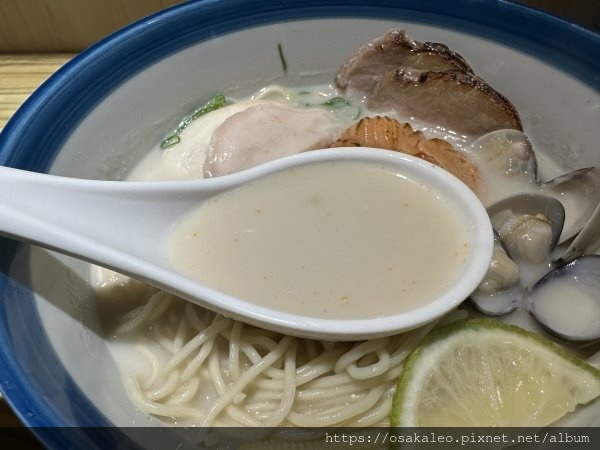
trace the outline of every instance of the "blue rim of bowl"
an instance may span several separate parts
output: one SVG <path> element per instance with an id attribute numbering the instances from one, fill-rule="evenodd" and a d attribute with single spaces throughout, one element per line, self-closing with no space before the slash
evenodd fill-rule
<path id="1" fill-rule="evenodd" d="M 258 0 L 209 0 L 190 2 L 165 10 L 126 27 L 84 51 L 59 70 L 28 99 L 8 123 L 0 136 L 0 164 L 36 171 L 46 171 L 71 130 L 85 114 L 122 82 L 168 54 L 219 35 L 266 24 L 296 20 L 331 18 L 361 18 L 410 21 L 456 29 L 509 45 L 565 70 L 591 87 L 600 90 L 600 61 L 593 56 L 600 54 L 600 34 L 533 9 L 502 0 L 469 1 L 373 0 L 367 4 L 362 0 L 319 0 L 266 2 Z M 28 285 L 10 278 L 7 274 L 20 245 L 6 239 L 0 239 L 0 289 L 3 301 L 0 306 L 0 385 L 9 403 L 24 423 L 35 428 L 34 433 L 49 448 L 77 447 L 102 448 L 112 445 L 118 437 L 94 427 L 111 427 L 111 422 L 92 405 L 66 371 L 52 348 L 44 331 Z M 58 427 L 89 427 L 77 432 Z"/>

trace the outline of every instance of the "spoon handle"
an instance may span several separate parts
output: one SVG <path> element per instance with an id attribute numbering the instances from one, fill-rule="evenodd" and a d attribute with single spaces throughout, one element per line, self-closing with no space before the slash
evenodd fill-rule
<path id="1" fill-rule="evenodd" d="M 119 232 L 114 223 L 110 223 L 110 217 L 103 217 L 103 210 L 106 206 L 106 200 L 102 200 L 105 194 L 109 194 L 107 188 L 101 188 L 96 182 L 52 176 L 4 167 L 0 167 L 0 233 L 8 237 L 38 245 L 64 253 L 95 260 L 100 259 L 101 255 L 95 253 L 107 237 Z"/>
<path id="2" fill-rule="evenodd" d="M 140 260 L 155 261 L 163 255 L 159 242 L 176 218 L 189 208 L 191 195 L 201 201 L 203 189 L 181 188 L 182 184 L 122 182 L 78 179 L 44 174 L 4 167 L 0 167 L 0 234 L 17 240 L 24 241 L 110 267 L 113 262 L 121 264 L 125 258 L 134 266 Z"/>

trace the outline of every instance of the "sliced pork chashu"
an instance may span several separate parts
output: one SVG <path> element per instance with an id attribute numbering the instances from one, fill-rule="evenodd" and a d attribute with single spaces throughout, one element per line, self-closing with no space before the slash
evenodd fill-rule
<path id="1" fill-rule="evenodd" d="M 459 72 L 424 72 L 416 79 L 404 72 L 397 72 L 383 77 L 369 98 L 369 107 L 384 111 L 394 111 L 401 116 L 414 117 L 425 122 L 441 126 L 449 130 L 470 136 L 479 136 L 498 129 L 514 129 L 522 131 L 522 126 L 517 112 L 511 103 L 477 76 Z"/>
<path id="2" fill-rule="evenodd" d="M 373 91 L 383 74 L 393 72 L 400 68 L 417 77 L 423 72 L 430 71 L 444 71 L 453 70 L 472 73 L 472 69 L 462 56 L 452 51 L 445 44 L 426 42 L 411 41 L 403 30 L 394 29 L 389 31 L 383 36 L 361 47 L 343 63 L 336 76 L 336 83 L 338 87 L 368 93 Z"/>
<path id="3" fill-rule="evenodd" d="M 343 128 L 340 122 L 329 112 L 321 109 L 313 108 L 302 109 L 273 102 L 250 107 L 229 117 L 214 130 L 210 141 L 204 166 L 204 176 L 208 178 L 234 173 L 288 155 L 325 147 L 337 137 Z"/>
<path id="4" fill-rule="evenodd" d="M 384 36 L 362 47 L 343 64 L 336 77 L 336 85 L 349 96 L 366 100 L 367 106 L 371 111 L 396 114 L 400 117 L 413 117 L 417 120 L 439 126 L 460 134 L 478 136 L 499 129 L 513 129 L 522 130 L 521 120 L 513 105 L 507 99 L 474 73 L 463 57 L 442 44 L 411 41 L 402 30 L 391 30 Z"/>

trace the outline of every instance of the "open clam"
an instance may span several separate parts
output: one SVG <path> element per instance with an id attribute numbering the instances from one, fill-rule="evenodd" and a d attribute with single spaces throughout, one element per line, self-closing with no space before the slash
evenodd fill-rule
<path id="1" fill-rule="evenodd" d="M 559 242 L 565 219 L 565 211 L 561 203 L 553 197 L 537 194 L 520 194 L 503 199 L 487 208 L 494 229 L 498 234 L 500 239 L 513 258 L 531 263 L 540 263 L 546 260 Z"/>
<path id="2" fill-rule="evenodd" d="M 580 256 L 596 252 L 600 246 L 600 202 L 596 207 L 592 215 L 587 223 L 571 243 L 561 258 L 557 262 L 559 263 L 568 262 L 573 260 Z"/>
<path id="3" fill-rule="evenodd" d="M 520 273 L 518 265 L 511 259 L 503 245 L 497 233 L 494 233 L 494 246 L 492 258 L 488 271 L 476 291 L 471 294 L 469 298 L 469 303 L 477 310 L 481 313 L 490 316 L 499 316 L 508 314 L 516 310 L 522 302 L 523 295 L 523 291 L 520 285 Z"/>
<path id="4" fill-rule="evenodd" d="M 554 198 L 538 194 L 521 194 L 505 198 L 487 208 L 495 233 L 494 250 L 489 270 L 476 291 L 471 294 L 469 301 L 480 313 L 491 316 L 498 316 L 511 313 L 523 303 L 524 291 L 521 281 L 519 262 L 538 264 L 550 259 L 550 254 L 557 244 L 562 230 L 565 214 L 562 204 Z"/>
<path id="5" fill-rule="evenodd" d="M 483 135 L 470 144 L 468 151 L 477 157 L 483 166 L 488 167 L 495 173 L 512 180 L 516 179 L 523 183 L 537 183 L 538 179 L 537 165 L 537 161 L 533 147 L 527 136 L 521 131 L 513 129 L 501 129 Z M 505 190 L 496 188 L 494 191 L 501 192 Z"/>
<path id="6" fill-rule="evenodd" d="M 486 205 L 491 205 L 506 197 L 519 193 L 539 194 L 559 199 L 565 210 L 564 224 L 558 243 L 564 243 L 578 234 L 590 219 L 600 201 L 600 169 L 593 167 L 575 169 L 552 179 L 542 181 L 538 168 L 536 152 L 525 134 L 517 130 L 505 129 L 489 133 L 475 140 L 466 150 L 480 169 L 481 177 L 480 197 Z"/>
<path id="7" fill-rule="evenodd" d="M 600 275 L 600 255 L 589 255 L 574 260 L 551 271 L 535 284 L 531 292 L 531 298 L 530 311 L 534 318 L 549 332 L 569 341 L 591 341 L 600 339 Z"/>
<path id="8" fill-rule="evenodd" d="M 552 196 L 559 197 L 566 211 L 565 223 L 562 234 L 560 239 L 560 243 L 565 242 L 577 235 L 590 221 L 600 201 L 600 169 L 595 167 L 588 167 L 574 170 L 544 183 L 541 185 L 543 190 Z"/>

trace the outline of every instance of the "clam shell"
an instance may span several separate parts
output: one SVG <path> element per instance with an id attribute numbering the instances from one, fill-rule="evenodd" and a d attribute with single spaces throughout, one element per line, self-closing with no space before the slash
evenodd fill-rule
<path id="1" fill-rule="evenodd" d="M 522 302 L 523 296 L 523 291 L 519 288 L 510 288 L 510 289 L 487 295 L 473 295 L 469 297 L 469 304 L 479 312 L 487 316 L 496 317 L 507 315 L 517 310 Z"/>
<path id="2" fill-rule="evenodd" d="M 599 203 L 589 220 L 583 228 L 571 243 L 563 255 L 559 260 L 559 263 L 572 261 L 580 256 L 597 252 L 600 247 L 600 203 Z"/>
<path id="3" fill-rule="evenodd" d="M 565 225 L 560 239 L 560 243 L 565 242 L 577 235 L 586 225 L 594 214 L 600 201 L 600 169 L 595 167 L 589 167 L 574 170 L 542 184 L 542 188 L 549 193 L 561 198 L 566 214 Z M 573 253 L 573 257 L 578 256 Z M 581 251 L 579 255 L 584 254 Z"/>
<path id="4" fill-rule="evenodd" d="M 489 270 L 484 279 L 476 291 L 471 294 L 468 299 L 468 303 L 474 308 L 481 313 L 488 316 L 501 316 L 509 314 L 519 308 L 523 301 L 524 294 L 519 282 L 520 275 L 518 266 L 514 263 L 508 251 L 504 246 L 497 233 L 494 231 L 494 251 Z M 497 285 L 502 282 L 501 286 Z"/>
<path id="5" fill-rule="evenodd" d="M 522 215 L 535 216 L 539 214 L 548 219 L 552 229 L 552 234 L 549 245 L 548 250 L 550 252 L 555 249 L 561 236 L 565 219 L 565 211 L 562 203 L 553 197 L 539 194 L 520 194 L 508 197 L 488 207 L 487 210 L 493 224 L 502 212 L 508 210 L 517 215 Z M 510 249 L 512 246 L 505 240 L 509 237 L 503 236 L 504 245 Z"/>
<path id="6" fill-rule="evenodd" d="M 552 179 L 542 181 L 539 174 L 536 153 L 531 143 L 525 134 L 517 130 L 507 129 L 492 132 L 478 138 L 467 149 L 468 154 L 473 155 L 474 160 L 496 172 L 507 180 L 513 183 L 512 192 L 536 192 L 559 199 L 565 210 L 565 221 L 559 243 L 564 243 L 579 233 L 591 217 L 600 201 L 600 169 L 595 167 L 588 167 L 576 169 Z M 481 196 L 486 204 L 495 203 L 501 199 L 495 196 L 496 191 L 503 192 L 505 196 L 511 193 L 503 191 L 503 186 L 487 187 L 485 175 L 481 185 Z"/>
<path id="7" fill-rule="evenodd" d="M 529 181 L 538 182 L 538 172 L 536 156 L 532 145 L 529 139 L 523 132 L 512 129 L 501 129 L 486 134 L 480 137 L 471 143 L 468 150 L 481 158 L 487 161 L 488 165 L 495 168 L 500 172 L 512 177 L 517 176 Z"/>
<path id="8" fill-rule="evenodd" d="M 590 255 L 576 259 L 569 263 L 553 269 L 533 286 L 531 293 L 530 313 L 542 327 L 551 333 L 566 340 L 574 342 L 600 340 L 600 255 Z"/>

